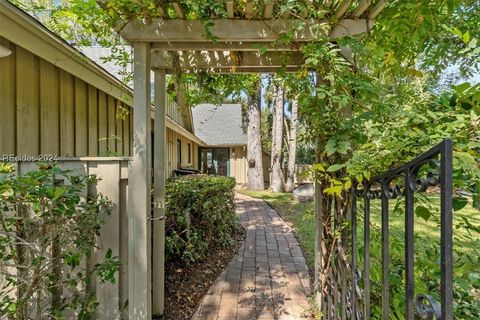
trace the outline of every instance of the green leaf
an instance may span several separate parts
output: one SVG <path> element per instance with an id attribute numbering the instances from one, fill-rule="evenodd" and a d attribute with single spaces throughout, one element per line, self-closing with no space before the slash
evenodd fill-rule
<path id="1" fill-rule="evenodd" d="M 454 197 L 453 200 L 453 210 L 456 211 L 463 209 L 468 203 L 468 199 L 463 197 Z"/>
<path id="2" fill-rule="evenodd" d="M 332 138 L 330 139 L 329 139 L 325 147 L 325 149 L 327 153 L 328 156 L 330 156 L 336 152 L 337 151 L 336 146 L 336 139 Z"/>
<path id="3" fill-rule="evenodd" d="M 113 254 L 112 250 L 109 248 L 107 251 L 106 255 L 105 256 L 106 259 L 110 259 L 112 258 L 112 254 Z"/>
<path id="4" fill-rule="evenodd" d="M 460 83 L 462 84 L 452 86 L 453 89 L 459 94 L 461 94 L 465 92 L 465 91 L 471 87 L 471 84 L 468 82 L 463 82 L 465 83 Z"/>
<path id="5" fill-rule="evenodd" d="M 343 189 L 343 186 L 341 185 L 339 186 L 335 186 L 324 189 L 324 193 L 329 194 L 336 195 L 340 195 Z"/>
<path id="6" fill-rule="evenodd" d="M 334 172 L 339 170 L 345 167 L 347 165 L 343 164 L 335 164 L 333 165 L 332 165 L 327 168 L 327 172 Z"/>
<path id="7" fill-rule="evenodd" d="M 476 161 L 474 157 L 470 154 L 466 152 L 454 152 L 454 157 L 458 159 L 461 164 L 465 164 L 466 166 L 475 167 L 476 165 Z"/>
<path id="8" fill-rule="evenodd" d="M 428 221 L 431 216 L 431 213 L 429 209 L 423 206 L 417 206 L 415 209 L 415 213 L 417 217 L 422 218 L 426 221 Z"/>
<path id="9" fill-rule="evenodd" d="M 473 200 L 473 207 L 479 209 L 480 209 L 480 195 L 476 194 L 475 195 L 474 194 L 472 198 Z"/>
<path id="10" fill-rule="evenodd" d="M 344 184 L 344 188 L 346 189 L 350 189 L 352 186 L 352 181 L 349 179 L 347 179 Z"/>

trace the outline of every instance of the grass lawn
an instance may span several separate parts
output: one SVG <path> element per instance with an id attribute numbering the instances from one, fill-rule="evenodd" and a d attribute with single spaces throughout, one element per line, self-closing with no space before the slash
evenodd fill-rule
<path id="1" fill-rule="evenodd" d="M 480 234 L 465 227 L 464 218 L 475 227 L 480 228 L 480 212 L 468 204 L 464 209 L 454 212 L 454 241 L 455 279 L 456 285 L 463 285 L 467 296 L 462 298 L 456 296 L 456 299 L 464 299 L 474 301 L 474 306 L 480 306 L 479 299 L 480 273 Z M 422 205 L 429 208 L 431 215 L 428 221 L 420 217 L 415 216 L 415 247 L 416 289 L 424 287 L 421 277 L 426 276 L 423 280 L 429 277 L 439 278 L 439 270 L 434 272 L 427 269 L 431 268 L 435 269 L 439 262 L 440 225 L 439 198 L 435 193 L 426 195 L 418 195 L 415 207 Z M 264 200 L 278 212 L 286 221 L 292 225 L 304 250 L 309 267 L 314 268 L 314 248 L 315 230 L 314 203 L 301 203 L 293 199 L 290 193 L 275 193 L 268 191 L 255 192 L 249 191 L 242 191 L 242 193 Z M 404 207 L 403 199 L 390 201 L 390 215 L 389 219 L 390 231 L 390 253 L 395 256 L 391 263 L 391 271 L 399 268 L 395 264 L 403 265 L 404 245 Z M 381 285 L 380 273 L 372 270 L 380 271 L 380 251 L 381 217 L 380 200 L 371 200 L 371 236 L 372 246 L 371 250 L 372 272 L 371 278 L 373 287 L 375 283 Z M 363 245 L 363 201 L 358 201 L 358 247 Z M 401 270 L 398 276 L 398 282 L 403 281 L 403 275 Z M 363 257 L 359 254 L 359 264 L 361 265 Z M 480 309 L 478 313 L 469 315 L 480 317 Z M 471 279 L 471 274 L 475 274 L 475 279 Z M 437 248 L 433 244 L 438 244 Z M 470 306 L 470 302 L 466 303 Z"/>

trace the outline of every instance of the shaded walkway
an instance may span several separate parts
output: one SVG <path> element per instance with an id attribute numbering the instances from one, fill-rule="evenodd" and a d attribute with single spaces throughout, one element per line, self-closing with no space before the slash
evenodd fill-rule
<path id="1" fill-rule="evenodd" d="M 304 256 L 289 226 L 283 221 L 279 215 L 262 200 L 253 198 L 244 195 L 236 194 L 237 214 L 246 230 L 246 241 L 228 267 L 217 279 L 203 299 L 192 320 L 273 319 L 302 319 L 302 315 L 309 307 L 307 295 L 310 295 L 310 281 Z"/>

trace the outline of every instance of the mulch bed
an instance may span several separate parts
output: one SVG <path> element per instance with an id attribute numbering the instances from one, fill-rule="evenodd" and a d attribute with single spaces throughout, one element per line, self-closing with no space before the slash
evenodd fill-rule
<path id="1" fill-rule="evenodd" d="M 234 240 L 231 245 L 227 247 L 219 246 L 212 248 L 208 257 L 205 259 L 189 266 L 183 266 L 167 263 L 166 267 L 165 308 L 165 320 L 187 320 L 191 317 L 204 296 L 210 287 L 232 259 L 243 242 L 245 238 L 245 234 L 244 229 L 240 227 L 237 233 L 232 236 Z"/>

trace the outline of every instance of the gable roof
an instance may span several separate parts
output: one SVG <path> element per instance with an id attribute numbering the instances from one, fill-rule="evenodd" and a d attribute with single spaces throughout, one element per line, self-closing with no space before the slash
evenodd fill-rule
<path id="1" fill-rule="evenodd" d="M 242 109 L 240 104 L 224 104 L 220 105 L 206 104 L 200 104 L 192 108 L 195 135 L 205 142 L 208 146 L 230 146 L 247 145 L 247 137 L 243 127 L 243 122 Z"/>

